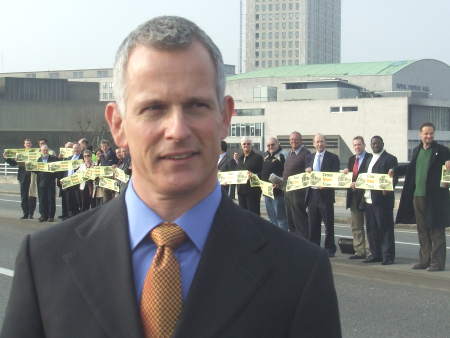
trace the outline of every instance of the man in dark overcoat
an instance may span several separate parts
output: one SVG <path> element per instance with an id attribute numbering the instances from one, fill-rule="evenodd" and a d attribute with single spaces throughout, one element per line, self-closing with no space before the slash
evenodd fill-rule
<path id="1" fill-rule="evenodd" d="M 397 216 L 396 223 L 411 224 L 416 223 L 420 245 L 419 262 L 411 267 L 415 269 L 428 269 L 428 271 L 439 271 L 444 269 L 446 256 L 445 228 L 450 226 L 450 202 L 448 184 L 440 184 L 443 164 L 450 170 L 450 152 L 448 148 L 434 141 L 435 125 L 427 122 L 420 127 L 420 143 L 413 151 L 410 164 L 397 166 L 390 174 L 397 176 L 405 176 L 405 180 Z"/>

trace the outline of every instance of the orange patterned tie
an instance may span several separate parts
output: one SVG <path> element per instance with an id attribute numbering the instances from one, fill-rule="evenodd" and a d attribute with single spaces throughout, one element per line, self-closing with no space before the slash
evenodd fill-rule
<path id="1" fill-rule="evenodd" d="M 155 255 L 151 266 L 147 273 L 143 288 L 141 300 L 141 314 L 146 338 L 164 338 L 173 336 L 176 324 L 182 309 L 182 290 L 179 264 L 173 251 L 185 240 L 186 236 L 182 228 L 172 223 L 165 222 L 153 229 L 150 235 L 157 246 L 157 251 Z"/>

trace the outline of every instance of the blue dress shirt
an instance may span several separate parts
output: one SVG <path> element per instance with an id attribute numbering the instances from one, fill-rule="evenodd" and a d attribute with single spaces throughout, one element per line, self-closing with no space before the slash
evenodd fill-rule
<path id="1" fill-rule="evenodd" d="M 202 253 L 204 245 L 211 227 L 215 214 L 221 199 L 221 189 L 219 184 L 217 183 L 213 191 L 205 198 L 192 208 L 186 212 L 173 222 L 182 228 L 187 235 L 187 239 L 181 246 L 176 249 L 175 254 L 180 265 L 182 292 L 183 298 L 186 299 Z M 135 286 L 137 294 L 138 304 L 140 301 L 143 286 L 147 272 L 150 267 L 157 248 L 149 235 L 151 230 L 165 221 L 141 200 L 134 190 L 132 182 L 126 191 L 125 200 L 128 217 L 130 246 L 132 253 L 132 260 Z"/>
<path id="2" fill-rule="evenodd" d="M 355 158 L 357 158 L 359 162 L 358 163 L 358 171 L 365 157 L 366 153 L 366 151 L 364 151 L 359 155 L 355 155 Z"/>

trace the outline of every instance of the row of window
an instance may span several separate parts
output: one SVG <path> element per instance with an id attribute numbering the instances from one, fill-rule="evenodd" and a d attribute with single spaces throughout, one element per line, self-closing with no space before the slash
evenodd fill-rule
<path id="1" fill-rule="evenodd" d="M 231 124 L 229 132 L 230 137 L 231 136 L 261 136 L 262 134 L 263 123 L 238 123 L 234 124 Z"/>
<path id="2" fill-rule="evenodd" d="M 337 106 L 333 106 L 335 107 L 330 107 L 330 112 L 332 113 L 345 112 L 349 112 L 358 111 L 358 107 L 356 106 L 341 106 L 343 107 Z"/>
<path id="3" fill-rule="evenodd" d="M 294 3 L 288 3 L 290 4 L 285 3 L 279 4 L 262 4 L 260 5 L 256 4 L 255 7 L 255 11 L 279 11 L 280 9 L 284 11 L 288 10 L 291 11 L 295 9 L 295 10 L 299 10 L 300 9 L 300 5 L 297 1 L 294 5 Z"/>
<path id="4" fill-rule="evenodd" d="M 261 38 L 261 40 L 265 40 L 267 36 L 268 41 L 269 40 L 273 38 L 277 40 L 281 37 L 283 39 L 293 39 L 295 35 L 296 40 L 297 39 L 301 36 L 299 31 L 290 31 L 288 32 L 278 32 L 269 32 L 266 34 L 265 32 L 261 33 L 255 33 L 255 39 L 258 40 Z"/>
<path id="5" fill-rule="evenodd" d="M 259 60 L 255 61 L 255 67 L 260 67 L 264 68 L 266 67 L 270 67 L 274 66 L 275 67 L 289 65 L 289 66 L 294 65 L 299 65 L 299 60 L 286 60 L 282 59 L 284 60 L 266 60 L 268 61 L 264 60 L 260 62 Z"/>
<path id="6" fill-rule="evenodd" d="M 263 116 L 265 112 L 265 110 L 260 108 L 255 108 L 257 109 L 235 109 L 235 115 L 238 116 Z"/>
<path id="7" fill-rule="evenodd" d="M 296 13 L 283 13 L 259 14 L 255 14 L 255 20 L 258 21 L 273 21 L 271 20 L 277 21 L 281 20 L 283 21 L 290 20 L 294 19 L 294 18 L 298 20 L 300 18 L 300 14 L 298 12 Z"/>
<path id="8" fill-rule="evenodd" d="M 102 92 L 101 99 L 104 100 L 114 100 L 114 96 L 113 93 L 108 93 L 104 92 L 103 94 Z"/>
<path id="9" fill-rule="evenodd" d="M 96 75 L 98 78 L 111 77 L 112 76 L 111 71 L 107 70 L 97 70 Z M 73 71 L 72 74 L 71 78 L 84 78 L 84 72 L 82 71 Z M 49 72 L 49 78 L 53 79 L 57 79 L 61 77 L 61 73 L 59 72 Z M 24 76 L 26 76 L 26 78 L 36 78 L 36 73 L 28 73 Z"/>
<path id="10" fill-rule="evenodd" d="M 282 58 L 290 57 L 288 58 L 297 57 L 297 59 L 300 55 L 300 53 L 298 49 L 296 50 L 282 50 L 281 53 L 277 50 L 273 51 L 270 50 L 266 52 L 267 51 L 260 51 L 262 52 L 256 51 L 255 54 L 255 58 L 270 58 L 274 57 L 276 58 L 280 57 L 280 54 Z"/>
<path id="11" fill-rule="evenodd" d="M 292 49 L 295 45 L 295 48 L 299 48 L 300 44 L 300 41 L 284 41 L 278 42 L 280 41 L 276 41 L 274 42 L 271 41 L 267 42 L 256 42 L 255 45 L 255 49 L 273 49 L 271 48 L 279 49 L 281 45 L 281 48 L 288 48 Z"/>
<path id="12" fill-rule="evenodd" d="M 276 30 L 280 30 L 280 26 L 282 30 L 290 29 L 291 30 L 295 28 L 295 29 L 299 29 L 300 27 L 300 22 L 298 21 L 294 22 L 290 21 L 292 22 L 285 22 L 265 23 L 256 23 L 255 25 L 255 29 L 257 30 L 261 29 L 262 30 L 266 30 L 266 29 L 270 31 L 274 29 Z"/>

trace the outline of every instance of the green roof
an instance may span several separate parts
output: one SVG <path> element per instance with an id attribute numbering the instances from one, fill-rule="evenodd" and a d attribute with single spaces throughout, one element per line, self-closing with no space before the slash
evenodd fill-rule
<path id="1" fill-rule="evenodd" d="M 279 77 L 324 77 L 347 76 L 353 76 L 364 75 L 368 76 L 373 75 L 392 75 L 409 65 L 417 61 L 414 60 L 406 61 L 368 62 L 329 64 L 313 64 L 277 67 L 258 70 L 227 77 L 227 80 L 236 80 L 256 78 Z"/>

